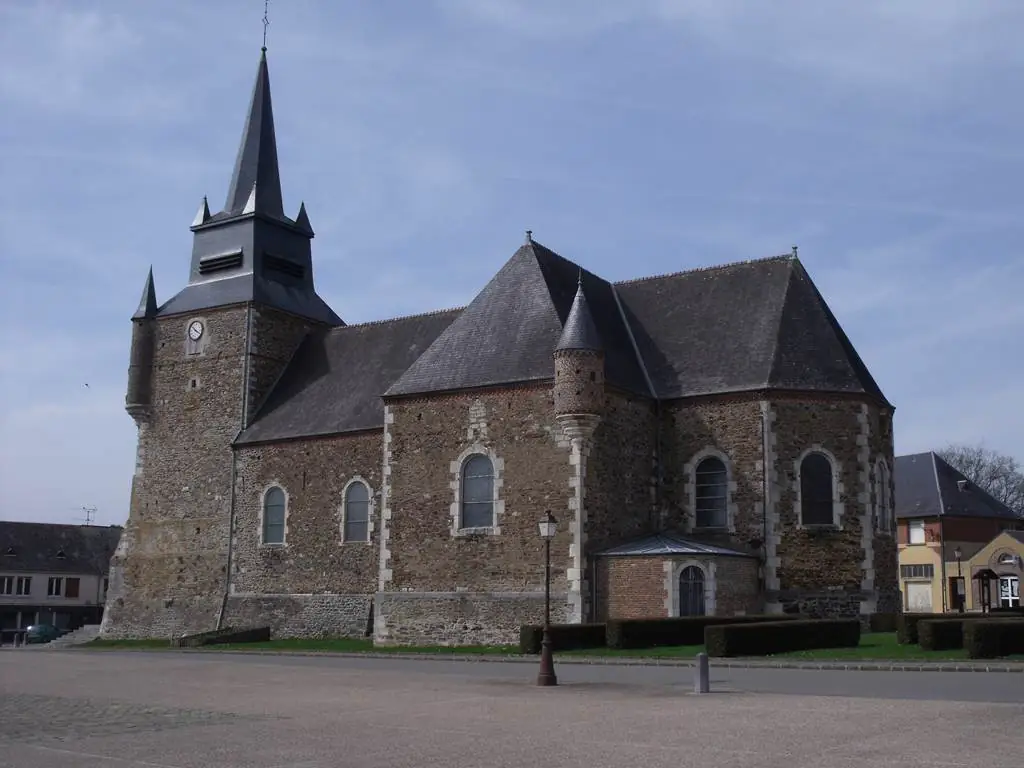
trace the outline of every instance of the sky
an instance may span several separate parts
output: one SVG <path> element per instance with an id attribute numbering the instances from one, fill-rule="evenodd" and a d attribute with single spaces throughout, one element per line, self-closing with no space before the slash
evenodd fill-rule
<path id="1" fill-rule="evenodd" d="M 467 304 L 520 245 L 524 233 L 612 281 L 787 253 L 793 247 L 894 406 L 896 454 L 938 449 L 951 442 L 980 443 L 1024 460 L 1024 135 L 1019 84 L 1024 76 L 1024 4 L 1018 0 L 775 0 L 270 0 L 268 53 L 286 211 L 293 217 L 304 200 L 314 229 L 314 269 L 318 292 L 349 324 Z M 0 4 L 0 351 L 0 477 L 4 519 L 68 522 L 124 523 L 127 514 L 137 432 L 124 406 L 132 315 L 151 264 L 161 303 L 187 283 L 193 218 L 204 194 L 216 211 L 223 205 L 262 44 L 264 4 L 258 0 L 158 3 L 3 0 Z"/>

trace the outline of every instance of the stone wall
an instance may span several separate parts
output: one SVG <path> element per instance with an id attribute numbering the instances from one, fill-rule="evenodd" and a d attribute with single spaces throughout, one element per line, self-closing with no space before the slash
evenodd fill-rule
<path id="1" fill-rule="evenodd" d="M 236 504 L 232 559 L 231 604 L 248 616 L 256 606 L 268 606 L 276 636 L 300 636 L 304 633 L 344 635 L 364 634 L 377 578 L 381 463 L 381 432 L 376 430 L 355 434 L 237 448 Z M 346 486 L 357 479 L 369 486 L 371 506 L 368 541 L 342 541 L 343 499 Z M 262 544 L 262 508 L 264 493 L 272 486 L 282 487 L 286 495 L 285 544 Z M 312 622 L 307 606 L 331 606 L 329 615 Z"/>
<path id="2" fill-rule="evenodd" d="M 373 597 L 369 594 L 286 594 L 269 596 L 230 596 L 227 601 L 223 625 L 233 627 L 246 627 L 269 626 L 273 639 L 282 638 L 365 637 L 371 630 L 370 617 Z"/>
<path id="3" fill-rule="evenodd" d="M 382 555 L 375 635 L 376 642 L 450 642 L 470 645 L 494 638 L 515 643 L 520 623 L 536 620 L 532 598 L 504 599 L 491 610 L 483 606 L 492 594 L 542 594 L 544 586 L 544 546 L 536 524 L 549 508 L 560 522 L 552 545 L 552 592 L 565 596 L 571 537 L 566 511 L 570 494 L 570 447 L 554 417 L 551 387 L 540 386 L 392 401 L 386 415 L 385 453 L 389 490 L 383 517 L 385 544 Z M 462 461 L 475 451 L 490 455 L 496 471 L 495 527 L 459 531 L 458 496 Z M 464 610 L 480 615 L 504 615 L 499 631 L 476 620 L 461 622 L 452 611 Z M 443 606 L 444 622 L 430 623 L 431 606 Z M 459 637 L 453 635 L 449 627 L 467 627 Z M 510 612 L 522 609 L 524 614 L 513 621 Z M 400 602 L 391 593 L 404 593 Z"/>
<path id="4" fill-rule="evenodd" d="M 243 400 L 258 404 L 291 357 L 307 326 L 303 320 L 272 310 L 235 306 L 155 319 L 151 415 L 140 423 L 136 472 L 133 479 L 129 517 L 122 540 L 112 561 L 110 591 L 102 628 L 102 637 L 141 637 L 177 635 L 217 628 L 227 585 L 227 561 L 232 488 L 232 442 L 243 424 Z M 195 319 L 202 322 L 205 330 L 198 341 L 189 340 L 186 329 Z M 249 376 L 248 394 L 242 397 L 246 371 Z"/>
<path id="5" fill-rule="evenodd" d="M 133 479 L 129 516 L 122 538 L 111 564 L 110 587 L 101 632 L 102 637 L 161 637 L 215 629 L 225 590 L 233 440 L 241 424 L 241 397 L 245 350 L 246 308 L 236 307 L 156 320 L 154 367 L 152 378 L 153 405 L 151 418 L 140 426 L 136 474 Z M 201 319 L 206 327 L 200 345 L 188 345 L 186 330 L 192 319 Z"/>

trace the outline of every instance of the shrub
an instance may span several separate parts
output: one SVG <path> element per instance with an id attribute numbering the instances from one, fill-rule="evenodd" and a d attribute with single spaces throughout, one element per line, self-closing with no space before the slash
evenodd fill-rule
<path id="1" fill-rule="evenodd" d="M 636 649 L 663 646 L 700 645 L 704 643 L 704 631 L 707 626 L 761 623 L 799 620 L 799 616 L 765 615 L 719 617 L 709 616 L 613 620 L 607 622 L 607 643 L 609 648 L 626 649 Z"/>
<path id="2" fill-rule="evenodd" d="M 995 658 L 1024 652 L 1024 619 L 1013 619 L 1002 618 L 991 620 L 977 619 L 965 623 L 963 630 L 963 644 L 970 658 Z"/>
<path id="3" fill-rule="evenodd" d="M 803 620 L 760 623 L 756 624 L 712 625 L 705 628 L 704 635 L 708 655 L 717 657 L 760 656 L 793 651 L 828 648 L 857 647 L 860 641 L 861 625 L 859 618 L 842 619 Z"/>
<path id="4" fill-rule="evenodd" d="M 553 651 L 560 651 L 591 648 L 604 647 L 606 643 L 605 624 L 564 624 L 549 626 L 549 633 Z M 522 625 L 520 629 L 520 652 L 524 654 L 536 654 L 540 653 L 543 634 L 543 626 L 537 625 Z"/>
<path id="5" fill-rule="evenodd" d="M 963 648 L 963 628 L 966 620 L 962 618 L 945 618 L 943 619 L 930 619 L 917 622 L 917 630 L 920 647 L 926 650 L 943 650 Z"/>
<path id="6" fill-rule="evenodd" d="M 869 628 L 872 633 L 889 633 L 897 631 L 898 619 L 900 614 L 896 613 L 877 613 L 869 615 Z"/>
<path id="7" fill-rule="evenodd" d="M 897 619 L 897 639 L 900 644 L 918 644 L 919 640 L 918 629 L 918 623 L 922 621 L 929 620 L 945 619 L 949 618 L 949 614 L 935 613 L 905 613 L 899 615 Z"/>

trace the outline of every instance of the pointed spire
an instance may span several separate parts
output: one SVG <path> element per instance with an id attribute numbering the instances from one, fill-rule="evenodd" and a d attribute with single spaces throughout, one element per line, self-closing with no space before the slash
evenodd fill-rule
<path id="1" fill-rule="evenodd" d="M 206 223 L 211 217 L 207 197 L 204 195 L 201 205 L 198 210 L 191 227 L 199 226 Z"/>
<path id="2" fill-rule="evenodd" d="M 132 319 L 142 319 L 155 317 L 157 310 L 157 301 L 155 291 L 152 266 L 150 267 L 146 282 L 144 287 L 138 308 Z"/>
<path id="3" fill-rule="evenodd" d="M 283 218 L 283 206 L 273 116 L 268 68 L 265 49 L 261 55 L 249 111 L 245 124 L 225 207 L 225 212 L 237 214 L 251 207 L 251 211 Z"/>
<path id="4" fill-rule="evenodd" d="M 571 308 L 563 328 L 562 333 L 555 351 L 576 350 L 603 351 L 603 346 L 584 294 L 581 269 L 579 273 L 577 291 Z"/>
<path id="5" fill-rule="evenodd" d="M 304 201 L 300 203 L 300 208 L 295 221 L 297 227 L 304 232 L 313 235 L 313 232 L 304 203 Z"/>

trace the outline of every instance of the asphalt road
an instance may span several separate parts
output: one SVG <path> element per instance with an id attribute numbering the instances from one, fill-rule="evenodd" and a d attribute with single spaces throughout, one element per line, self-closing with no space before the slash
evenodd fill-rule
<path id="1" fill-rule="evenodd" d="M 161 768 L 316 768 L 533 766 L 602 768 L 643 762 L 643 768 L 745 766 L 761 768 L 916 766 L 1013 766 L 1024 756 L 1024 675 L 1017 673 L 914 673 L 712 668 L 712 694 L 692 694 L 692 668 L 561 664 L 557 689 L 533 687 L 534 666 L 514 663 L 78 651 L 1 651 L 0 656 L 0 768 L 24 768 L 58 764 L 70 768 L 103 766 Z"/>

